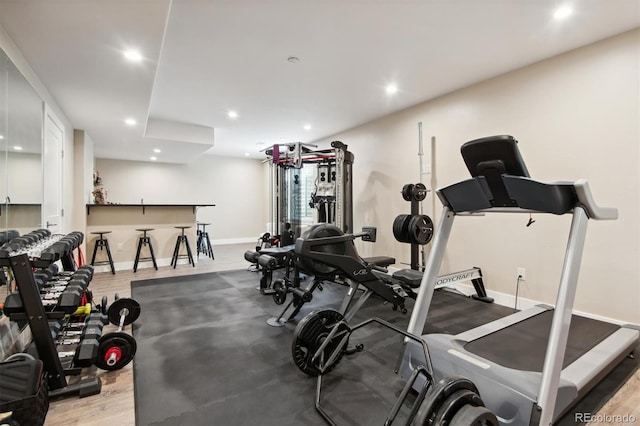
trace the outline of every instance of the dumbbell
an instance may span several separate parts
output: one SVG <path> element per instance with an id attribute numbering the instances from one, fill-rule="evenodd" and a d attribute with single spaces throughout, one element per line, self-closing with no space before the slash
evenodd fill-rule
<path id="1" fill-rule="evenodd" d="M 116 370 L 121 368 L 128 364 L 134 357 L 137 347 L 135 339 L 130 335 L 122 331 L 124 326 L 131 324 L 140 316 L 140 306 L 138 302 L 130 298 L 117 298 L 109 307 L 107 311 L 107 315 L 111 323 L 118 326 L 117 331 L 103 335 L 99 340 L 98 355 L 95 363 L 97 367 L 106 370 Z"/>

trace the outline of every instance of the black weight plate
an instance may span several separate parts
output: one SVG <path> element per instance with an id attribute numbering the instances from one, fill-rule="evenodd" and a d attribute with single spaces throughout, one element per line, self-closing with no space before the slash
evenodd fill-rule
<path id="1" fill-rule="evenodd" d="M 116 300 L 109 306 L 107 314 L 110 322 L 115 325 L 120 325 L 121 313 L 125 309 L 128 311 L 125 316 L 124 325 L 128 325 L 134 322 L 139 317 L 141 309 L 139 304 L 136 300 L 129 298 L 120 298 Z"/>
<path id="2" fill-rule="evenodd" d="M 496 416 L 486 407 L 469 405 L 465 405 L 458 411 L 449 424 L 451 426 L 498 426 L 499 424 Z"/>
<path id="3" fill-rule="evenodd" d="M 447 398 L 456 391 L 466 389 L 478 393 L 477 389 L 471 381 L 461 377 L 453 376 L 441 379 L 429 392 L 421 404 L 414 420 L 414 424 L 419 425 L 435 424 L 433 420 Z"/>
<path id="4" fill-rule="evenodd" d="M 449 424 L 451 420 L 462 407 L 466 405 L 479 406 L 484 406 L 484 405 L 478 394 L 471 390 L 467 389 L 461 389 L 452 393 L 441 405 L 435 416 L 434 424 L 441 425 Z"/>
<path id="5" fill-rule="evenodd" d="M 100 337 L 99 341 L 98 355 L 95 364 L 98 368 L 105 370 L 117 370 L 122 368 L 128 364 L 133 359 L 137 349 L 137 344 L 133 336 L 123 332 L 115 332 L 106 334 Z M 110 361 L 110 353 L 115 352 L 120 354 L 115 359 Z"/>
<path id="6" fill-rule="evenodd" d="M 101 313 L 106 315 L 108 312 L 108 300 L 106 295 L 102 297 L 101 301 L 101 305 L 100 307 Z"/>
<path id="7" fill-rule="evenodd" d="M 343 335 L 343 331 L 348 332 L 348 326 L 343 323 L 331 342 L 327 345 L 322 356 L 314 362 L 313 357 L 335 325 L 344 318 L 337 310 L 328 309 L 310 313 L 298 323 L 294 332 L 292 344 L 292 352 L 293 360 L 297 367 L 304 373 L 310 376 L 317 376 L 321 374 L 321 368 L 320 363 L 328 361 L 332 354 L 338 347 Z M 330 372 L 339 362 L 344 354 L 344 350 L 347 346 L 348 340 L 340 354 L 331 365 L 326 365 L 323 370 L 323 374 Z"/>
<path id="8" fill-rule="evenodd" d="M 411 201 L 412 199 L 412 194 L 414 186 L 413 184 L 405 184 L 402 189 L 401 194 L 402 192 L 402 196 L 405 201 Z"/>
<path id="9" fill-rule="evenodd" d="M 426 198 L 427 194 L 426 186 L 422 183 L 418 183 L 414 185 L 414 186 L 411 193 L 411 199 L 415 201 L 422 201 Z"/>
<path id="10" fill-rule="evenodd" d="M 403 214 L 402 215 L 398 215 L 395 219 L 393 223 L 393 234 L 396 240 L 400 242 L 407 242 L 405 241 L 404 240 L 404 236 L 402 232 L 403 224 L 405 220 L 409 215 Z"/>
<path id="11" fill-rule="evenodd" d="M 431 241 L 433 234 L 434 226 L 433 228 L 433 223 L 430 217 L 426 215 L 417 215 L 412 217 L 408 226 L 408 236 L 409 242 L 417 244 L 424 245 Z"/>
<path id="12" fill-rule="evenodd" d="M 287 294 L 287 290 L 284 282 L 282 279 L 274 280 L 273 287 L 274 292 L 272 296 L 274 301 L 278 305 L 282 305 L 286 300 Z"/>
<path id="13" fill-rule="evenodd" d="M 407 215 L 402 223 L 402 228 L 401 233 L 404 239 L 400 242 L 411 243 L 410 234 L 410 225 L 411 221 L 414 216 L 412 215 Z"/>

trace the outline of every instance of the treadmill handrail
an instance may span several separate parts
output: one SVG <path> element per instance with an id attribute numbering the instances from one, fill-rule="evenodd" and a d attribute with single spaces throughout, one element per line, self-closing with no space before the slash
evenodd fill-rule
<path id="1" fill-rule="evenodd" d="M 583 179 L 579 179 L 572 183 L 576 194 L 578 205 L 582 206 L 590 219 L 597 220 L 616 220 L 619 216 L 618 209 L 614 207 L 602 207 L 598 206 L 594 199 L 587 180 Z M 480 216 L 486 213 L 532 213 L 536 214 L 547 213 L 539 210 L 516 207 L 492 207 L 488 208 L 456 213 L 455 214 L 459 216 Z M 442 194 L 440 188 L 436 192 L 440 197 L 443 204 L 447 205 L 446 197 Z M 573 209 L 567 212 L 568 213 L 573 213 Z"/>
<path id="2" fill-rule="evenodd" d="M 613 207 L 600 207 L 596 204 L 589 187 L 587 180 L 583 179 L 579 179 L 573 183 L 579 203 L 583 206 L 589 218 L 596 220 L 614 220 L 618 219 L 618 209 Z"/>

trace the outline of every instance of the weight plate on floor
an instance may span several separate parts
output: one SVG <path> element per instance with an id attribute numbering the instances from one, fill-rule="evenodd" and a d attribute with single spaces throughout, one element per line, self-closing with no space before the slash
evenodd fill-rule
<path id="1" fill-rule="evenodd" d="M 466 405 L 461 408 L 451 420 L 450 426 L 498 426 L 499 424 L 496 416 L 488 408 L 481 406 Z"/>
<path id="2" fill-rule="evenodd" d="M 100 337 L 99 341 L 98 355 L 95 364 L 98 368 L 105 370 L 117 370 L 122 368 L 128 364 L 133 359 L 137 349 L 137 344 L 133 336 L 123 332 L 115 332 L 106 334 Z"/>
<path id="3" fill-rule="evenodd" d="M 115 325 L 119 326 L 121 317 L 121 315 L 125 315 L 124 326 L 131 324 L 139 317 L 141 309 L 139 304 L 136 300 L 129 298 L 120 298 L 116 300 L 109 306 L 107 314 L 110 322 Z"/>
<path id="4" fill-rule="evenodd" d="M 275 303 L 279 305 L 283 304 L 286 300 L 287 294 L 287 290 L 284 281 L 281 279 L 276 279 L 273 284 L 273 288 L 274 292 L 272 296 Z"/>
<path id="5" fill-rule="evenodd" d="M 411 218 L 408 227 L 408 236 L 409 242 L 417 244 L 424 245 L 432 240 L 434 228 L 433 223 L 430 217 L 426 215 L 416 215 Z"/>
<path id="6" fill-rule="evenodd" d="M 349 329 L 345 323 L 340 323 L 338 331 L 334 336 L 329 344 L 325 348 L 321 356 L 314 361 L 313 357 L 333 329 L 344 317 L 336 310 L 328 309 L 310 313 L 297 324 L 294 334 L 292 345 L 292 354 L 294 362 L 299 369 L 304 373 L 310 376 L 317 376 L 321 374 L 321 369 L 323 374 L 330 372 L 340 361 L 348 344 L 348 338 L 343 347 L 339 348 L 340 342 L 344 335 Z M 326 362 L 337 349 L 340 353 L 331 365 L 325 365 L 323 369 L 321 364 Z"/>

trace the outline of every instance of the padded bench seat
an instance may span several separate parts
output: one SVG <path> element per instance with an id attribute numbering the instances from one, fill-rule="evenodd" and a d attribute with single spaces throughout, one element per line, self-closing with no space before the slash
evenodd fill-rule
<path id="1" fill-rule="evenodd" d="M 261 249 L 259 253 L 262 255 L 266 254 L 274 257 L 279 258 L 283 257 L 295 250 L 295 245 L 289 245 L 282 247 L 273 247 Z"/>
<path id="2" fill-rule="evenodd" d="M 385 256 L 373 256 L 375 257 L 371 257 L 363 258 L 363 259 L 366 263 L 373 264 L 382 267 L 387 267 L 391 265 L 396 263 L 396 259 L 391 257 Z"/>
<path id="3" fill-rule="evenodd" d="M 423 275 L 423 272 L 411 269 L 403 269 L 393 273 L 392 277 L 404 283 L 412 288 L 418 288 L 420 287 Z"/>

